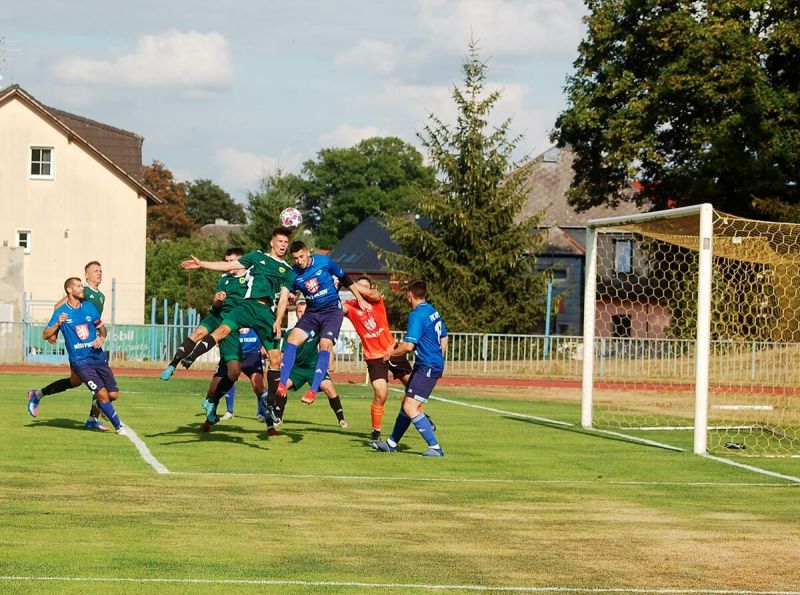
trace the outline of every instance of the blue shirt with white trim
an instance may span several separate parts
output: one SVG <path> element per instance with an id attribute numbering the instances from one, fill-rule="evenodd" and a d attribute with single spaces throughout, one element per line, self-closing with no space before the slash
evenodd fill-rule
<path id="1" fill-rule="evenodd" d="M 444 370 L 444 360 L 441 350 L 441 339 L 448 336 L 446 327 L 438 311 L 429 302 L 421 302 L 408 315 L 408 326 L 405 336 L 404 341 L 415 345 L 415 363 L 440 371 Z"/>
<path id="2" fill-rule="evenodd" d="M 57 323 L 61 313 L 67 313 L 67 320 L 58 328 L 63 334 L 70 364 L 74 367 L 92 366 L 107 363 L 103 350 L 92 346 L 98 335 L 96 329 L 103 324 L 98 311 L 92 303 L 84 301 L 77 307 L 72 307 L 67 302 L 56 309 L 47 325 L 49 327 Z"/>
<path id="3" fill-rule="evenodd" d="M 334 276 L 340 279 L 344 277 L 344 272 L 341 267 L 326 255 L 316 254 L 311 257 L 311 261 L 308 267 L 303 269 L 296 265 L 292 266 L 295 273 L 294 287 L 301 291 L 307 302 L 307 311 L 318 311 L 333 306 L 337 306 L 341 309 L 339 294 L 334 282 Z"/>

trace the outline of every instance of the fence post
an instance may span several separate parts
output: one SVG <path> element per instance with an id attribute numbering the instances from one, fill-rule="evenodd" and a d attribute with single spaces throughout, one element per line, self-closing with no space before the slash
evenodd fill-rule
<path id="1" fill-rule="evenodd" d="M 484 366 L 484 372 L 488 372 L 488 351 L 489 349 L 488 334 L 483 334 L 483 342 L 482 346 Z"/>

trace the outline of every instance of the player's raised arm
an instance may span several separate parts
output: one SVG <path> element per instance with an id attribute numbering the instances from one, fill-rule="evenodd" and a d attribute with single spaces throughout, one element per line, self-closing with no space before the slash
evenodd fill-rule
<path id="1" fill-rule="evenodd" d="M 189 259 L 181 262 L 181 268 L 189 270 L 203 269 L 221 272 L 229 272 L 236 269 L 246 268 L 237 259 L 229 261 L 203 261 L 192 255 Z"/>
<path id="2" fill-rule="evenodd" d="M 273 328 L 276 337 L 279 338 L 282 336 L 282 322 L 287 310 L 288 306 L 290 292 L 284 285 L 281 289 L 276 310 L 276 319 Z"/>
<path id="3" fill-rule="evenodd" d="M 65 312 L 62 312 L 54 322 L 49 326 L 44 329 L 43 334 L 43 339 L 48 340 L 52 337 L 57 336 L 58 330 L 63 323 L 67 320 L 68 316 Z"/>

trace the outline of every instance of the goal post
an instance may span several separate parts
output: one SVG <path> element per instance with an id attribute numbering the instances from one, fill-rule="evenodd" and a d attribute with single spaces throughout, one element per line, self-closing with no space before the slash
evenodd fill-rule
<path id="1" fill-rule="evenodd" d="M 581 425 L 585 426 L 647 432 L 692 431 L 694 453 L 721 452 L 760 456 L 800 456 L 800 225 L 755 221 L 727 215 L 705 204 L 637 215 L 590 220 L 587 225 L 584 300 L 584 333 Z"/>

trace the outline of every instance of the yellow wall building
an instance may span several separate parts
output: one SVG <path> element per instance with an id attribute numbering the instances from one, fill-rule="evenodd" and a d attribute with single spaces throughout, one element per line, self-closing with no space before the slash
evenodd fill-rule
<path id="1" fill-rule="evenodd" d="M 115 286 L 114 323 L 141 324 L 144 316 L 147 204 L 161 201 L 141 183 L 141 136 L 43 105 L 17 85 L 0 91 L 0 245 L 24 252 L 24 292 L 29 300 L 53 303 L 63 297 L 63 281 L 70 276 L 84 277 L 84 264 L 95 259 L 102 264 L 104 276 L 100 289 L 107 295 L 103 319 L 112 322 L 112 278 Z M 49 316 L 46 307 L 29 311 L 36 322 Z"/>

